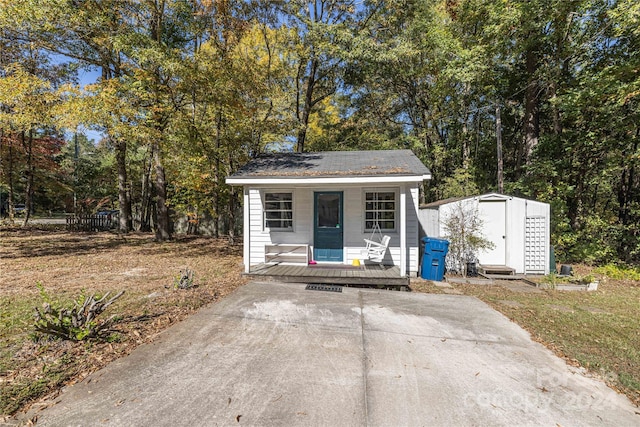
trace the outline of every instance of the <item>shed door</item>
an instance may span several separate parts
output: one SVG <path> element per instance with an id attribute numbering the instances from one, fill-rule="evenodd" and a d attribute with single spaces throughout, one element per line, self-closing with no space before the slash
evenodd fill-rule
<path id="1" fill-rule="evenodd" d="M 314 260 L 320 261 L 343 262 L 343 256 L 343 192 L 315 192 L 314 197 Z"/>
<path id="2" fill-rule="evenodd" d="M 541 274 L 545 273 L 547 247 L 546 249 L 546 221 L 544 216 L 532 216 L 526 218 L 525 231 L 525 273 Z"/>
<path id="3" fill-rule="evenodd" d="M 499 201 L 479 201 L 479 213 L 484 225 L 484 236 L 495 245 L 493 249 L 480 252 L 479 257 L 480 263 L 486 265 L 497 265 L 501 266 L 506 265 L 506 201 L 501 200 Z"/>

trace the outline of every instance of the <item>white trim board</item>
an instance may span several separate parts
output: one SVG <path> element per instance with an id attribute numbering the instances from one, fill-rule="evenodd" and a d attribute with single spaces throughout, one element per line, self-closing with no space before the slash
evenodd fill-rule
<path id="1" fill-rule="evenodd" d="M 419 175 L 417 176 L 360 176 L 338 177 L 313 177 L 289 178 L 267 177 L 241 178 L 235 178 L 227 177 L 226 183 L 232 185 L 305 185 L 328 184 L 363 184 L 386 183 L 399 183 L 420 182 L 431 179 L 431 175 Z"/>

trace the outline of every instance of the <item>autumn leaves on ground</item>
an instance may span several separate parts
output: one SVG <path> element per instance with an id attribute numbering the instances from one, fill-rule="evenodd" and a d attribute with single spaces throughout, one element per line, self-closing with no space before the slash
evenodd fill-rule
<path id="1" fill-rule="evenodd" d="M 126 354 L 139 344 L 152 340 L 157 333 L 203 306 L 223 297 L 242 284 L 242 248 L 223 239 L 178 236 L 173 242 L 157 243 L 149 234 L 131 234 L 124 236 L 108 233 L 89 234 L 13 229 L 5 229 L 0 232 L 0 371 L 0 414 L 11 414 L 39 396 L 55 391 L 62 385 L 77 381 L 116 358 Z M 83 295 L 114 293 L 124 290 L 125 294 L 110 307 L 104 315 L 118 314 L 119 318 L 115 325 L 117 332 L 109 342 L 93 343 L 38 339 L 34 336 L 34 308 L 44 304 L 38 283 L 52 300 L 67 303 Z M 176 280 L 187 267 L 194 273 L 194 287 L 190 289 L 176 289 Z"/>

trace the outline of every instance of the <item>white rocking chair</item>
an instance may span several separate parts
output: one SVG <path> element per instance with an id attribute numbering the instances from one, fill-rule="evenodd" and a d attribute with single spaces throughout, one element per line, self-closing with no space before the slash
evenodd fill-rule
<path id="1" fill-rule="evenodd" d="M 390 240 L 390 236 L 384 235 L 379 243 L 368 239 L 364 239 L 366 246 L 362 253 L 363 257 L 369 260 L 380 264 L 383 260 L 389 244 Z"/>

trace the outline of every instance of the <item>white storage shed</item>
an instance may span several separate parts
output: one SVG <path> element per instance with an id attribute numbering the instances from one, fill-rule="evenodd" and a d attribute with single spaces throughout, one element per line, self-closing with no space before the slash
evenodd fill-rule
<path id="1" fill-rule="evenodd" d="M 494 244 L 493 249 L 482 251 L 476 255 L 481 266 L 508 266 L 517 274 L 548 274 L 550 269 L 550 204 L 496 193 L 491 193 L 478 196 L 444 200 L 420 206 L 419 217 L 422 236 L 446 238 L 445 221 L 460 206 L 475 209 L 483 223 L 483 236 Z"/>

